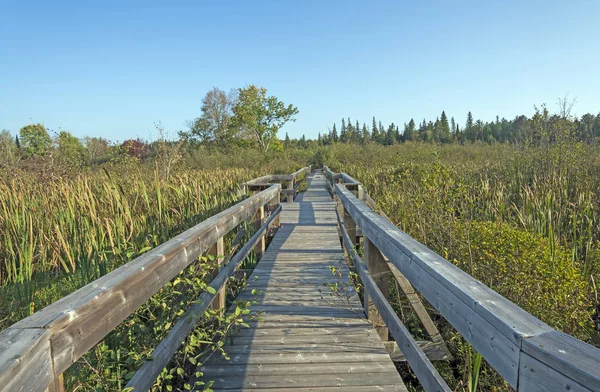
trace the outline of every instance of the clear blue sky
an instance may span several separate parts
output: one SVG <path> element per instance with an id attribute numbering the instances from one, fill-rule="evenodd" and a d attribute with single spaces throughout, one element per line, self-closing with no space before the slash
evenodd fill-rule
<path id="1" fill-rule="evenodd" d="M 443 110 L 463 125 L 468 111 L 484 120 L 532 113 L 534 104 L 546 103 L 555 110 L 557 98 L 567 93 L 577 98 L 575 113 L 600 112 L 600 1 L 356 1 L 242 1 L 216 5 L 218 1 L 97 1 L 0 1 L 0 127 L 15 132 L 27 123 L 40 122 L 52 129 L 65 129 L 78 136 L 101 136 L 116 140 L 155 136 L 153 122 L 159 120 L 171 134 L 184 127 L 184 120 L 198 116 L 202 97 L 213 86 L 226 90 L 251 84 L 263 85 L 274 95 L 300 109 L 297 121 L 282 128 L 293 137 L 314 137 L 336 121 L 348 116 L 369 124 L 373 114 L 385 124 L 435 118 Z"/>

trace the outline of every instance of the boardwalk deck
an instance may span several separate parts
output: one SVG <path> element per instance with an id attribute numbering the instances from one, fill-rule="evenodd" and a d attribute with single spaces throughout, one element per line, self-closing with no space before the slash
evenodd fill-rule
<path id="1" fill-rule="evenodd" d="M 280 228 L 250 278 L 248 287 L 243 290 L 238 298 L 258 301 L 251 309 L 264 312 L 258 321 L 250 321 L 250 328 L 238 332 L 224 347 L 231 360 L 214 355 L 201 368 L 204 381 L 214 380 L 213 390 L 276 391 L 290 389 L 297 391 L 406 391 L 405 386 L 373 326 L 366 321 L 358 296 L 352 291 L 345 295 L 332 295 L 326 283 L 337 283 L 346 288 L 347 272 L 340 276 L 333 276 L 329 266 L 335 266 L 346 271 L 343 252 L 339 240 L 334 203 L 327 192 L 325 178 L 320 172 L 310 177 L 308 190 L 298 196 L 295 203 L 283 204 Z M 252 296 L 252 289 L 258 289 L 258 295 Z"/>

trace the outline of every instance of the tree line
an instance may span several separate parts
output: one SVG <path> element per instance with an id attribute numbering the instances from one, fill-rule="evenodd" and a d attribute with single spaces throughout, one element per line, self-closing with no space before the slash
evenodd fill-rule
<path id="1" fill-rule="evenodd" d="M 596 115 L 588 113 L 578 117 L 571 114 L 574 103 L 566 98 L 559 99 L 559 111 L 551 115 L 545 105 L 536 108 L 532 116 L 519 115 L 511 120 L 497 118 L 493 121 L 475 120 L 470 111 L 463 126 L 443 111 L 434 121 L 425 119 L 418 123 L 412 118 L 401 127 L 393 122 L 385 126 L 373 116 L 370 125 L 344 118 L 315 139 L 307 139 L 305 135 L 298 139 L 291 139 L 288 134 L 281 141 L 278 135 L 280 130 L 287 122 L 294 121 L 299 110 L 293 105 L 287 105 L 274 96 L 268 96 L 266 88 L 250 85 L 243 88 L 234 89 L 228 93 L 216 87 L 207 92 L 202 101 L 199 116 L 186 122 L 187 129 L 179 131 L 177 140 L 168 139 L 160 122 L 155 123 L 158 139 L 150 143 L 138 138 L 115 144 L 102 137 L 88 137 L 80 139 L 63 130 L 56 132 L 48 129 L 41 124 L 26 125 L 14 136 L 7 130 L 0 132 L 0 167 L 6 167 L 21 160 L 37 159 L 67 164 L 71 166 L 86 166 L 131 159 L 142 161 L 152 158 L 162 161 L 169 167 L 187 153 L 191 154 L 202 149 L 226 151 L 234 147 L 255 148 L 265 152 L 297 148 L 307 149 L 339 143 L 365 144 L 370 143 L 389 145 L 411 141 L 448 144 L 453 143 L 461 144 L 477 142 L 540 146 L 567 141 L 594 143 L 600 136 L 600 113 Z"/>
<path id="2" fill-rule="evenodd" d="M 328 145 L 335 143 L 348 143 L 363 144 L 372 142 L 384 145 L 413 141 L 448 144 L 453 143 L 463 144 L 476 142 L 495 143 L 509 143 L 517 145 L 545 145 L 567 140 L 581 142 L 592 143 L 600 138 L 600 113 L 596 115 L 588 113 L 578 117 L 570 114 L 571 105 L 563 106 L 559 112 L 552 115 L 544 105 L 537 109 L 531 118 L 521 114 L 510 120 L 496 116 L 495 121 L 474 120 L 472 113 L 468 112 L 465 125 L 461 127 L 452 116 L 449 121 L 445 111 L 433 121 L 424 119 L 418 124 L 412 119 L 401 128 L 394 123 L 385 126 L 373 116 L 370 127 L 365 122 L 361 126 L 358 120 L 342 119 L 340 127 L 335 123 L 326 133 L 318 135 L 318 145 Z"/>
<path id="3" fill-rule="evenodd" d="M 285 104 L 276 97 L 267 95 L 267 88 L 252 85 L 226 93 L 216 87 L 209 91 L 202 100 L 201 112 L 200 116 L 187 122 L 187 129 L 179 132 L 176 141 L 168 138 L 160 122 L 154 124 L 159 138 L 152 142 L 147 142 L 139 138 L 126 140 L 121 143 L 114 143 L 102 137 L 88 137 L 81 139 L 64 130 L 56 132 L 39 123 L 26 125 L 13 137 L 7 129 L 0 132 L 0 167 L 7 167 L 19 161 L 39 160 L 45 162 L 66 164 L 70 166 L 87 166 L 131 159 L 142 161 L 152 158 L 165 161 L 169 167 L 185 154 L 200 148 L 230 148 L 236 146 L 240 147 L 257 148 L 264 152 L 283 149 L 283 143 L 277 136 L 280 129 L 287 122 L 294 121 L 298 110 L 295 106 Z"/>

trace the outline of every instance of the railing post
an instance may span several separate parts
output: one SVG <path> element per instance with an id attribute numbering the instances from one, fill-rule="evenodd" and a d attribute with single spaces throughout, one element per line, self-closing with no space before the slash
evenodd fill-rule
<path id="1" fill-rule="evenodd" d="M 384 257 L 377 247 L 365 236 L 364 239 L 364 255 L 365 263 L 370 274 L 377 284 L 378 287 L 387 300 L 388 296 L 389 278 L 389 270 Z M 364 298 L 364 310 L 368 317 L 369 321 L 373 323 L 382 341 L 388 341 L 388 329 L 378 311 L 365 291 Z"/>
<path id="2" fill-rule="evenodd" d="M 260 229 L 265 221 L 264 216 L 265 218 L 264 211 L 264 205 L 258 209 L 254 218 L 254 227 L 256 231 Z M 257 243 L 255 247 L 255 252 L 257 261 L 260 260 L 265 250 L 265 240 L 266 230 L 265 234 L 261 236 L 260 240 Z"/>
<path id="3" fill-rule="evenodd" d="M 287 185 L 287 190 L 292 190 L 293 192 L 294 186 L 294 178 L 290 179 L 292 180 L 288 180 Z M 287 195 L 287 200 L 285 200 L 289 203 L 293 203 L 294 199 L 294 193 L 292 192 L 288 192 Z"/>
<path id="4" fill-rule="evenodd" d="M 207 254 L 214 257 L 214 261 L 215 269 L 212 276 L 216 276 L 221 268 L 224 258 L 224 241 L 223 237 L 219 237 L 219 238 L 211 247 Z M 226 305 L 226 283 L 221 290 L 217 294 L 212 303 L 213 309 L 217 310 L 224 309 Z"/>
<path id="5" fill-rule="evenodd" d="M 277 208 L 280 204 L 281 200 L 279 191 L 274 198 L 269 202 L 270 213 L 273 213 Z M 278 214 L 278 216 L 274 218 L 271 224 L 271 227 L 279 227 L 280 225 L 280 217 Z"/>
<path id="6" fill-rule="evenodd" d="M 65 392 L 63 375 L 62 373 L 56 377 L 46 390 L 46 392 Z"/>
<path id="7" fill-rule="evenodd" d="M 367 193 L 362 184 L 359 184 L 358 187 L 358 193 L 357 197 L 364 203 L 366 199 L 366 195 Z"/>
<path id="8" fill-rule="evenodd" d="M 356 225 L 354 221 L 348 212 L 344 209 L 343 210 L 343 214 L 344 224 L 348 233 L 349 236 L 354 246 L 355 245 L 356 246 L 358 242 L 357 240 L 356 231 L 357 233 Z"/>

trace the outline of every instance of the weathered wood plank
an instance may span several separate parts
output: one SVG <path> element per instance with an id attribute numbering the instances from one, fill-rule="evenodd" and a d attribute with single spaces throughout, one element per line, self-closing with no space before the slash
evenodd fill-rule
<path id="1" fill-rule="evenodd" d="M 322 387 L 294 388 L 293 392 L 372 392 L 402 392 L 407 391 L 405 385 L 391 384 L 389 385 L 359 386 L 334 386 Z M 244 392 L 260 392 L 265 391 L 265 389 L 247 388 L 242 388 L 237 391 Z M 289 392 L 290 388 L 270 388 L 266 390 L 269 392 Z M 213 389 L 213 392 L 218 392 L 231 391 L 230 389 Z"/>
<path id="2" fill-rule="evenodd" d="M 342 343 L 373 343 L 379 345 L 378 335 L 373 333 L 373 329 L 367 332 L 362 331 L 352 334 L 327 334 L 323 335 L 319 334 L 287 335 L 280 335 L 276 336 L 270 335 L 241 336 L 233 335 L 230 340 L 228 339 L 226 346 L 252 345 L 254 347 L 263 346 L 279 347 L 277 346 L 298 344 L 307 345 L 318 345 L 323 344 L 328 345 Z"/>
<path id="3" fill-rule="evenodd" d="M 525 364 L 523 356 L 530 356 L 529 366 L 526 370 L 529 378 L 536 381 L 549 388 L 555 382 L 565 385 L 584 385 L 588 390 L 600 391 L 600 350 L 573 337 L 557 331 L 552 331 L 534 337 L 528 338 L 523 341 L 521 360 L 521 365 Z M 537 361 L 545 366 L 537 365 L 533 360 Z M 537 376 L 530 375 L 534 371 Z"/>
<path id="4" fill-rule="evenodd" d="M 279 375 L 283 374 L 294 375 L 302 375 L 305 377 L 309 377 L 314 374 L 320 374 L 324 372 L 334 374 L 340 373 L 355 374 L 361 374 L 371 372 L 392 371 L 396 371 L 395 366 L 389 361 L 383 362 L 360 362 L 348 364 L 346 363 L 333 363 L 326 365 L 309 363 L 301 364 L 293 363 L 289 364 L 285 363 L 268 364 L 248 365 L 206 365 L 199 368 L 200 371 L 212 374 L 216 376 L 227 376 L 231 377 L 269 375 Z"/>
<path id="5" fill-rule="evenodd" d="M 250 365 L 290 363 L 295 364 L 318 363 L 324 364 L 335 363 L 356 363 L 381 362 L 390 361 L 390 357 L 386 350 L 375 352 L 351 352 L 347 351 L 329 352 L 307 352 L 300 355 L 296 352 L 288 353 L 290 352 L 274 353 L 273 352 L 261 353 L 240 354 L 232 355 L 228 360 L 220 356 L 212 356 L 209 361 L 205 364 L 222 366 L 243 364 Z M 205 380 L 210 380 L 212 375 L 205 372 L 204 377 Z"/>
<path id="6" fill-rule="evenodd" d="M 518 391 L 529 391 L 552 392 L 560 391 L 577 392 L 583 392 L 595 391 L 599 390 L 587 388 L 562 374 L 556 371 L 540 361 L 522 352 L 520 364 Z"/>
<path id="7" fill-rule="evenodd" d="M 52 366 L 52 361 L 49 338 L 51 332 L 40 329 L 18 329 L 8 328 L 0 333 L 0 390 L 7 392 L 30 392 L 44 391 L 55 378 Z"/>
<path id="8" fill-rule="evenodd" d="M 287 326 L 282 328 L 244 328 L 234 333 L 234 337 L 254 337 L 267 336 L 277 338 L 283 336 L 301 336 L 308 335 L 312 336 L 329 335 L 351 335 L 359 333 L 363 333 L 368 334 L 373 332 L 372 328 L 368 325 L 357 324 L 359 325 L 328 327 L 317 326 L 313 327 L 291 327 Z"/>
<path id="9" fill-rule="evenodd" d="M 367 373 L 359 374 L 358 373 L 347 373 L 330 374 L 312 374 L 308 377 L 304 375 L 263 375 L 255 376 L 247 375 L 243 377 L 217 377 L 213 379 L 214 383 L 211 388 L 218 389 L 232 389 L 237 390 L 249 387 L 262 389 L 277 388 L 330 387 L 365 386 L 379 385 L 380 383 L 389 384 L 397 380 L 397 375 L 391 372 L 375 373 Z"/>

